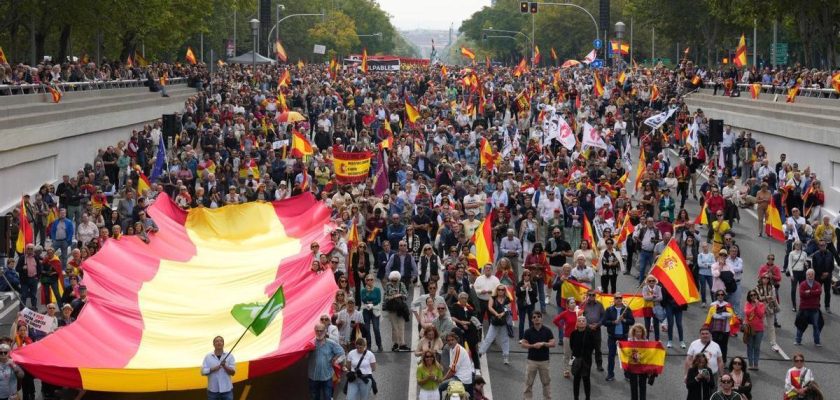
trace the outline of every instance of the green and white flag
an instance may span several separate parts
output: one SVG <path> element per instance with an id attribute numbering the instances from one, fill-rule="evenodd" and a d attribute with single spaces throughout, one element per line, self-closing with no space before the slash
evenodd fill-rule
<path id="1" fill-rule="evenodd" d="M 252 332 L 255 335 L 259 336 L 268 326 L 285 306 L 285 299 L 282 285 L 280 286 L 266 304 L 255 303 L 238 304 L 233 307 L 231 311 L 232 316 L 242 325 Z"/>

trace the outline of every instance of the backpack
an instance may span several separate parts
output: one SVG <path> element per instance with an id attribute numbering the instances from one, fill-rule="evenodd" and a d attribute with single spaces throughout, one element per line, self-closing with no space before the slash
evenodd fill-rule
<path id="1" fill-rule="evenodd" d="M 719 277 L 719 278 L 724 284 L 727 294 L 731 294 L 737 291 L 737 283 L 734 277 L 734 273 L 730 271 L 721 271 Z"/>

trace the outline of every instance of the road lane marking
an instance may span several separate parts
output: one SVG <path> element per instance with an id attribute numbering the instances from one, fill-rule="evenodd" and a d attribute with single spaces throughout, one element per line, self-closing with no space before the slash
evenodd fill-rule
<path id="1" fill-rule="evenodd" d="M 410 321 L 411 325 L 411 353 L 409 358 L 410 362 L 408 397 L 409 400 L 416 400 L 418 396 L 417 391 L 417 378 L 416 376 L 417 364 L 413 353 L 418 347 L 419 336 L 418 323 L 413 316 Z M 415 285 L 412 299 L 416 299 L 421 296 L 420 285 Z"/>

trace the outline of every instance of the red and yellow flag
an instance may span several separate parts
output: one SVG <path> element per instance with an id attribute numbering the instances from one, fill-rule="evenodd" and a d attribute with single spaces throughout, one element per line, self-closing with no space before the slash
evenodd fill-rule
<path id="1" fill-rule="evenodd" d="M 572 280 L 565 280 L 561 285 L 560 293 L 561 299 L 561 306 L 566 307 L 568 297 L 574 297 L 576 304 L 581 304 L 586 299 L 586 295 L 590 288 L 588 285 Z"/>
<path id="2" fill-rule="evenodd" d="M 147 67 L 149 64 L 148 60 L 141 54 L 135 50 L 134 56 L 133 60 L 137 63 L 138 66 L 143 67 Z"/>
<path id="3" fill-rule="evenodd" d="M 596 97 L 601 97 L 604 93 L 604 88 L 599 77 L 599 75 L 596 71 L 595 73 L 593 73 L 594 80 L 593 87 L 593 95 Z"/>
<path id="4" fill-rule="evenodd" d="M 525 57 L 523 57 L 519 63 L 515 68 L 513 72 L 513 77 L 518 77 L 527 72 L 528 68 L 527 63 Z"/>
<path id="5" fill-rule="evenodd" d="M 138 168 L 138 172 L 137 193 L 139 195 L 143 195 L 147 190 L 151 190 L 151 184 L 149 180 L 143 172 L 143 171 Z"/>
<path id="6" fill-rule="evenodd" d="M 197 62 L 195 55 L 191 47 L 188 47 L 186 53 L 185 57 L 187 61 L 191 64 L 195 65 Z"/>
<path id="7" fill-rule="evenodd" d="M 441 68 L 441 77 L 445 79 L 448 73 L 447 69 L 445 65 L 442 65 Z"/>
<path id="8" fill-rule="evenodd" d="M 660 95 L 660 93 L 659 89 L 657 85 L 652 85 L 650 95 L 650 102 L 653 102 L 659 99 Z"/>
<path id="9" fill-rule="evenodd" d="M 288 69 L 284 69 L 284 71 L 283 71 L 278 79 L 278 86 L 287 86 L 287 87 L 291 85 L 291 80 L 290 73 Z"/>
<path id="10" fill-rule="evenodd" d="M 780 212 L 773 199 L 772 198 L 767 207 L 765 223 L 764 229 L 766 234 L 770 237 L 783 242 L 786 240 L 784 233 Z"/>
<path id="11" fill-rule="evenodd" d="M 758 99 L 759 95 L 761 91 L 761 84 L 759 83 L 755 83 L 751 84 L 749 89 L 750 93 L 752 99 Z"/>
<path id="12" fill-rule="evenodd" d="M 741 325 L 741 321 L 735 313 L 734 308 L 730 305 L 725 306 L 725 311 L 731 315 L 730 322 L 729 320 L 730 332 L 732 334 L 737 334 L 740 330 Z M 710 306 L 705 320 L 704 325 L 708 327 L 711 323 L 712 317 L 717 311 L 715 306 Z"/>
<path id="13" fill-rule="evenodd" d="M 363 48 L 363 51 L 361 65 L 362 73 L 366 74 L 368 71 L 368 57 L 366 48 Z"/>
<path id="14" fill-rule="evenodd" d="M 643 176 L 646 169 L 646 158 L 645 153 L 642 149 L 640 152 L 639 162 L 637 168 L 634 185 L 637 192 L 641 186 Z"/>
<path id="15" fill-rule="evenodd" d="M 797 83 L 792 87 L 788 89 L 788 94 L 786 100 L 787 103 L 794 103 L 799 91 L 799 84 Z"/>
<path id="16" fill-rule="evenodd" d="M 476 229 L 472 238 L 472 241 L 475 245 L 475 260 L 477 268 L 481 270 L 485 265 L 494 263 L 495 257 L 495 253 L 493 235 L 493 220 L 495 216 L 495 212 L 491 211 L 484 219 Z"/>
<path id="17" fill-rule="evenodd" d="M 622 297 L 624 305 L 629 309 L 633 316 L 637 318 L 644 317 L 653 317 L 653 302 L 645 300 L 641 294 L 631 294 L 623 293 Z M 600 302 L 604 307 L 605 309 L 613 305 L 614 305 L 614 294 L 605 294 L 601 292 L 596 292 L 596 301 Z"/>
<path id="18" fill-rule="evenodd" d="M 623 223 L 616 242 L 616 246 L 619 246 L 626 241 L 628 237 L 632 235 L 635 229 L 635 227 L 630 220 L 630 216 L 628 212 L 625 216 Z"/>
<path id="19" fill-rule="evenodd" d="M 583 225 L 582 240 L 587 241 L 593 251 L 594 255 L 592 259 L 592 266 L 598 271 L 600 264 L 600 252 L 597 245 L 597 239 L 591 224 L 587 216 L 584 213 L 583 220 Z"/>
<path id="20" fill-rule="evenodd" d="M 378 146 L 380 150 L 387 149 L 391 149 L 393 146 L 394 138 L 392 133 L 385 138 L 385 139 L 380 142 Z M 385 130 L 390 132 L 390 124 L 386 121 L 385 121 L 384 125 L 388 127 L 389 128 Z"/>
<path id="21" fill-rule="evenodd" d="M 0 64 L 4 64 L 8 63 L 7 57 L 6 56 L 4 52 L 2 47 L 0 47 Z"/>
<path id="22" fill-rule="evenodd" d="M 466 47 L 462 47 L 461 46 L 460 51 L 463 56 L 468 58 L 474 61 L 476 55 L 475 55 L 474 51 Z"/>
<path id="23" fill-rule="evenodd" d="M 20 203 L 19 226 L 19 230 L 16 245 L 16 251 L 19 253 L 23 253 L 26 245 L 34 243 L 34 233 L 33 228 L 29 221 L 24 197 L 22 197 Z"/>
<path id="24" fill-rule="evenodd" d="M 550 56 L 553 62 L 554 60 L 555 64 L 558 60 L 558 56 L 555 49 L 552 47 L 550 52 Z"/>
<path id="25" fill-rule="evenodd" d="M 661 342 L 657 341 L 618 341 L 618 351 L 621 367 L 625 372 L 635 374 L 660 375 L 663 371 L 665 363 L 666 351 Z"/>
<path id="26" fill-rule="evenodd" d="M 700 297 L 693 276 L 675 239 L 672 238 L 655 263 L 650 273 L 655 276 L 672 297 L 676 303 L 680 306 L 699 301 Z"/>
<path id="27" fill-rule="evenodd" d="M 134 65 L 132 58 L 132 55 L 129 54 L 126 61 L 126 65 L 128 68 L 132 68 Z"/>
<path id="28" fill-rule="evenodd" d="M 287 54 L 283 46 L 279 40 L 276 40 L 274 44 L 274 48 L 275 54 L 278 60 L 284 63 L 287 62 Z"/>
<path id="29" fill-rule="evenodd" d="M 416 122 L 420 117 L 420 113 L 418 109 L 411 103 L 407 96 L 404 98 L 406 118 L 412 124 Z"/>
<path id="30" fill-rule="evenodd" d="M 740 39 L 738 46 L 736 50 L 735 57 L 733 58 L 733 62 L 738 69 L 747 65 L 747 50 L 745 37 L 743 33 Z"/>
<path id="31" fill-rule="evenodd" d="M 707 203 L 704 202 L 704 204 L 700 212 L 696 218 L 695 217 L 694 224 L 697 225 L 708 225 L 709 223 L 707 213 Z"/>
<path id="32" fill-rule="evenodd" d="M 840 71 L 832 76 L 831 83 L 832 87 L 834 88 L 836 92 L 840 93 Z M 0 53 L 2 53 L 2 49 L 0 47 Z"/>
<path id="33" fill-rule="evenodd" d="M 537 66 L 538 66 L 541 60 L 541 54 L 538 46 L 536 44 L 534 47 L 534 65 Z"/>
<path id="34" fill-rule="evenodd" d="M 347 152 L 334 148 L 334 157 L 333 166 L 337 182 L 342 184 L 351 183 L 357 183 L 364 182 L 370 176 L 370 167 L 372 155 L 370 152 Z"/>
<path id="35" fill-rule="evenodd" d="M 63 96 L 61 91 L 55 87 L 51 86 L 47 86 L 47 90 L 50 92 L 51 98 L 54 103 L 58 103 L 61 101 L 62 97 Z"/>
<path id="36" fill-rule="evenodd" d="M 623 86 L 626 79 L 626 75 L 625 71 L 622 71 L 620 75 L 618 76 L 617 81 Z"/>
<path id="37" fill-rule="evenodd" d="M 702 79 L 699 75 L 695 74 L 691 81 L 692 85 L 696 86 L 694 87 L 699 87 L 702 83 Z"/>
<path id="38" fill-rule="evenodd" d="M 499 154 L 494 151 L 490 143 L 487 139 L 482 137 L 480 144 L 480 165 L 490 171 L 495 167 L 499 160 Z"/>
<path id="39" fill-rule="evenodd" d="M 348 233 L 347 239 L 347 243 L 348 247 L 352 250 L 356 248 L 360 242 L 358 230 L 356 222 L 354 221 Z"/>
<path id="40" fill-rule="evenodd" d="M 312 146 L 308 139 L 301 133 L 296 130 L 292 132 L 291 155 L 294 157 L 301 157 L 310 156 L 314 154 L 314 151 Z"/>

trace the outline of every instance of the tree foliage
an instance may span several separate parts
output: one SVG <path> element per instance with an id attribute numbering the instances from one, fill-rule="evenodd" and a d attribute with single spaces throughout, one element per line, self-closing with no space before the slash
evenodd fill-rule
<path id="1" fill-rule="evenodd" d="M 317 24 L 308 31 L 310 38 L 316 42 L 326 46 L 333 57 L 341 54 L 349 54 L 350 51 L 358 47 L 360 43 L 359 37 L 356 36 L 356 29 L 354 21 L 348 16 L 340 12 L 332 12 L 325 21 Z"/>

